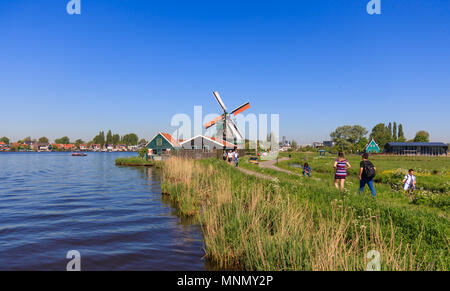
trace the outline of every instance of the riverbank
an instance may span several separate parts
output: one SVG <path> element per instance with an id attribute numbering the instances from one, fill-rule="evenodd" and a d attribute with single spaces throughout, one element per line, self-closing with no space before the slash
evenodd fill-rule
<path id="1" fill-rule="evenodd" d="M 164 163 L 162 189 L 177 206 L 182 214 L 195 218 L 202 226 L 205 243 L 206 258 L 224 269 L 261 270 L 365 270 L 370 260 L 366 254 L 371 250 L 375 250 L 380 254 L 381 270 L 448 270 L 450 265 L 448 250 L 449 218 L 426 208 L 394 203 L 389 195 L 382 193 L 375 199 L 369 195 L 360 195 L 355 191 L 337 192 L 331 183 L 324 183 L 322 179 L 308 179 L 269 168 L 263 169 L 249 164 L 242 160 L 242 165 L 247 169 L 277 178 L 269 180 L 245 174 L 221 161 L 213 159 L 197 161 L 182 160 L 173 158 Z"/>
<path id="2" fill-rule="evenodd" d="M 146 166 L 144 167 L 162 166 L 156 161 L 148 161 L 142 158 L 135 156 L 131 157 L 121 158 L 119 158 L 115 160 L 115 164 L 118 166 Z"/>

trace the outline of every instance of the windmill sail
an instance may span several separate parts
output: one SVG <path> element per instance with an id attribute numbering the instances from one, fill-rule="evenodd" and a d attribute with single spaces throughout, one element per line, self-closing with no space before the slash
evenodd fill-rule
<path id="1" fill-rule="evenodd" d="M 226 122 L 227 130 L 229 130 L 231 132 L 231 136 L 237 139 L 238 140 L 243 140 L 243 138 L 241 134 L 238 129 L 233 120 L 229 119 L 227 119 L 227 124 Z M 227 137 L 229 136 L 227 133 Z"/>
<path id="2" fill-rule="evenodd" d="M 227 109 L 224 104 L 218 92 L 216 91 L 214 92 L 213 93 L 217 101 L 222 108 L 225 113 Z"/>
<path id="3" fill-rule="evenodd" d="M 215 124 L 219 121 L 223 119 L 224 117 L 224 115 L 222 115 L 209 122 L 205 124 L 205 128 L 207 129 L 214 125 Z"/>
<path id="4" fill-rule="evenodd" d="M 251 103 L 247 102 L 246 103 L 238 107 L 231 112 L 231 114 L 233 114 L 235 116 L 250 108 L 250 104 Z"/>

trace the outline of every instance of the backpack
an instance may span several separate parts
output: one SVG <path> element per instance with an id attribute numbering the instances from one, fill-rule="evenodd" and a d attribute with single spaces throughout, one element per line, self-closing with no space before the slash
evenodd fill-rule
<path id="1" fill-rule="evenodd" d="M 363 172 L 364 176 L 368 179 L 372 179 L 374 178 L 376 174 L 375 172 L 374 165 L 370 162 L 365 162 L 364 165 Z"/>

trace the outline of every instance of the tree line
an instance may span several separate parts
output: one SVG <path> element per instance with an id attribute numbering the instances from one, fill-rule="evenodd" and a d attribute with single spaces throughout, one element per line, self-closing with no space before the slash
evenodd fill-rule
<path id="1" fill-rule="evenodd" d="M 55 139 L 54 142 L 56 144 L 69 144 L 73 143 L 78 147 L 82 144 L 87 144 L 88 147 L 92 144 L 99 144 L 103 147 L 105 144 L 112 145 L 124 144 L 128 146 L 133 145 L 137 145 L 142 143 L 146 143 L 146 139 L 139 139 L 135 133 L 131 133 L 121 136 L 118 134 L 114 134 L 109 129 L 105 137 L 104 131 L 100 131 L 92 140 L 87 143 L 81 139 L 78 139 L 72 142 L 69 137 L 65 136 Z M 41 144 L 47 144 L 51 142 L 47 137 L 43 136 L 38 139 L 31 139 L 31 137 L 27 137 L 16 142 L 22 144 L 28 142 L 37 142 Z M 4 142 L 6 144 L 10 144 L 10 139 L 6 137 L 0 138 L 0 142 Z"/>
<path id="2" fill-rule="evenodd" d="M 413 139 L 407 140 L 404 134 L 404 129 L 402 123 L 397 126 L 397 122 L 389 122 L 389 124 L 379 123 L 372 128 L 369 138 L 367 138 L 368 130 L 362 126 L 358 125 L 349 125 L 341 126 L 331 133 L 330 136 L 335 144 L 336 150 L 351 152 L 362 152 L 369 141 L 373 138 L 380 148 L 382 150 L 388 142 L 429 142 L 430 136 L 428 132 L 424 130 L 418 131 Z"/>

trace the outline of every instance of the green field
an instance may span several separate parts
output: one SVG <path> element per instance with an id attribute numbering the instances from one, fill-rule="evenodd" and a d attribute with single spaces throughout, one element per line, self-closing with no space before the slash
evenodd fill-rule
<path id="1" fill-rule="evenodd" d="M 375 179 L 377 195 L 379 199 L 394 201 L 397 203 L 413 204 L 434 207 L 437 212 L 448 216 L 448 212 L 450 205 L 450 158 L 440 157 L 422 157 L 378 156 L 373 155 L 370 159 L 377 168 L 377 175 Z M 315 177 L 319 178 L 331 184 L 334 178 L 334 173 L 333 164 L 336 157 L 332 156 L 321 157 L 314 153 L 308 154 L 300 153 L 298 154 L 292 154 L 292 159 L 288 161 L 283 161 L 278 164 L 279 167 L 301 174 L 301 169 L 292 168 L 292 164 L 303 164 L 307 160 L 311 167 Z M 414 169 L 417 180 L 417 188 L 412 203 L 403 192 L 401 181 L 407 173 L 410 168 Z M 357 155 L 352 155 L 347 157 L 352 167 L 349 171 L 349 175 L 347 179 L 352 185 L 346 188 L 350 191 L 357 191 L 359 184 L 359 180 L 358 176 L 361 157 Z"/>
<path id="2" fill-rule="evenodd" d="M 448 177 L 450 160 L 446 158 L 428 158 L 376 157 L 372 159 L 379 173 L 376 179 L 377 198 L 372 197 L 369 193 L 359 194 L 359 181 L 356 174 L 359 167 L 360 156 L 350 156 L 349 160 L 353 167 L 346 182 L 346 191 L 342 192 L 335 189 L 333 182 L 333 157 L 320 157 L 316 154 L 294 153 L 291 160 L 280 162 L 279 167 L 289 170 L 292 174 L 258 167 L 247 162 L 248 156 L 241 159 L 241 167 L 276 177 L 276 181 L 270 181 L 245 174 L 219 160 L 186 161 L 178 159 L 166 162 L 163 168 L 163 191 L 168 193 L 183 214 L 195 217 L 203 227 L 206 257 L 220 269 L 269 270 L 365 270 L 368 260 L 365 256 L 370 249 L 380 251 L 382 270 L 450 270 L 449 242 L 450 226 L 448 208 L 449 204 Z M 414 168 L 418 173 L 417 185 L 419 190 L 413 202 L 398 189 L 407 168 Z M 300 170 L 289 165 L 306 161 L 312 166 L 313 178 L 299 176 Z"/>

